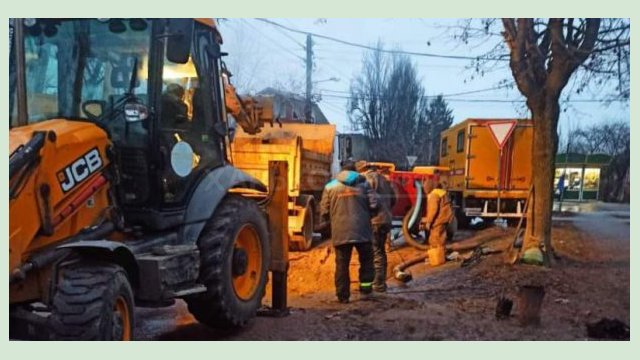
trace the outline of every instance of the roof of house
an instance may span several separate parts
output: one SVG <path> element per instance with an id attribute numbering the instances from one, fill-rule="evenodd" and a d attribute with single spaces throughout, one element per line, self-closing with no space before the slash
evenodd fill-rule
<path id="1" fill-rule="evenodd" d="M 257 95 L 268 96 L 273 97 L 274 110 L 274 116 L 278 117 L 281 122 L 305 122 L 305 113 L 306 101 L 305 97 L 292 93 L 269 87 L 260 91 Z M 329 124 L 329 122 L 316 103 L 312 103 L 312 119 L 314 119 L 317 124 Z"/>

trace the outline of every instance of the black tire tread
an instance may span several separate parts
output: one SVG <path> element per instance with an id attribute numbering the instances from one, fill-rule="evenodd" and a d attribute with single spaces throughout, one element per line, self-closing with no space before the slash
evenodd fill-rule
<path id="1" fill-rule="evenodd" d="M 254 317 L 263 293 L 262 288 L 256 291 L 258 303 L 252 314 L 240 312 L 232 305 L 230 296 L 236 296 L 228 293 L 234 290 L 224 285 L 227 280 L 223 267 L 225 263 L 225 250 L 234 236 L 232 232 L 241 215 L 251 214 L 251 220 L 260 236 L 267 237 L 267 247 L 262 249 L 268 252 L 268 229 L 265 217 L 255 201 L 244 198 L 238 195 L 228 195 L 220 204 L 203 230 L 198 240 L 201 258 L 199 282 L 207 287 L 206 295 L 199 295 L 185 299 L 189 310 L 199 322 L 215 328 L 233 329 L 243 327 Z M 266 283 L 266 268 L 269 256 L 263 256 L 266 262 L 263 266 L 262 282 L 261 287 Z"/>
<path id="2" fill-rule="evenodd" d="M 109 340 L 110 333 L 106 334 L 102 321 L 109 314 L 105 314 L 105 306 L 112 306 L 104 302 L 117 297 L 115 287 L 123 283 L 131 301 L 133 301 L 133 295 L 124 269 L 118 265 L 100 262 L 96 263 L 80 262 L 62 269 L 60 278 L 52 302 L 52 311 L 49 320 L 51 331 L 51 338 L 55 340 Z M 134 309 L 130 308 L 130 314 L 133 330 L 134 324 Z"/>

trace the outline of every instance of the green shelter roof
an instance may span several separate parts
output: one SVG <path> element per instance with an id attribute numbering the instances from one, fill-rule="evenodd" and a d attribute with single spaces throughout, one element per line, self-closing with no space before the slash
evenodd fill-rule
<path id="1" fill-rule="evenodd" d="M 570 153 L 556 154 L 556 165 L 561 166 L 566 163 L 573 164 L 588 164 L 604 166 L 608 165 L 611 160 L 611 156 L 606 154 L 592 154 Z"/>

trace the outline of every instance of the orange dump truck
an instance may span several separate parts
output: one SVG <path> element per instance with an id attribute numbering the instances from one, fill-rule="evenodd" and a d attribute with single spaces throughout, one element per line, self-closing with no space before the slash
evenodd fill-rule
<path id="1" fill-rule="evenodd" d="M 239 128 L 231 145 L 231 155 L 234 166 L 253 176 L 269 186 L 268 164 L 270 160 L 284 160 L 288 162 L 289 203 L 289 224 L 290 250 L 307 250 L 311 247 L 314 225 L 316 217 L 316 206 L 319 202 L 324 186 L 331 178 L 331 167 L 333 156 L 333 144 L 336 130 L 335 125 L 322 124 L 283 123 L 282 126 L 264 127 L 258 135 L 248 135 Z M 269 107 L 266 102 L 264 108 L 269 111 Z"/>
<path id="2" fill-rule="evenodd" d="M 526 119 L 468 119 L 442 132 L 441 137 L 440 166 L 449 167 L 449 172 L 444 174 L 442 178 L 456 207 L 459 226 L 466 226 L 473 217 L 480 217 L 487 221 L 491 221 L 499 217 L 509 221 L 518 220 L 522 215 L 532 178 L 531 158 L 533 134 L 533 123 Z M 501 150 L 499 143 L 503 145 Z"/>

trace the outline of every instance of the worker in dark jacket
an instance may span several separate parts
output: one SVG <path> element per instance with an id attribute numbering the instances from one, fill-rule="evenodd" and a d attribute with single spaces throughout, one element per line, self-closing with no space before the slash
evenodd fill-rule
<path id="1" fill-rule="evenodd" d="M 356 170 L 366 178 L 368 183 L 377 195 L 379 208 L 378 214 L 371 219 L 373 235 L 373 247 L 375 275 L 373 285 L 373 290 L 379 292 L 385 292 L 387 288 L 386 284 L 387 264 L 387 259 L 385 246 L 392 224 L 392 217 L 391 210 L 395 204 L 395 193 L 391 184 L 375 167 L 370 165 L 365 161 L 358 161 L 356 165 Z"/>
<path id="2" fill-rule="evenodd" d="M 371 217 L 377 213 L 378 205 L 375 193 L 368 184 L 365 178 L 355 171 L 355 165 L 353 161 L 346 161 L 342 166 L 342 171 L 331 181 L 325 186 L 321 200 L 320 209 L 321 223 L 330 226 L 332 243 L 335 249 L 336 259 L 335 284 L 338 301 L 342 303 L 348 303 L 350 296 L 350 281 L 349 266 L 353 247 L 357 249 L 360 265 L 359 273 L 360 293 L 365 296 L 371 293 L 374 274 L 372 242 Z"/>

